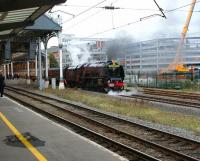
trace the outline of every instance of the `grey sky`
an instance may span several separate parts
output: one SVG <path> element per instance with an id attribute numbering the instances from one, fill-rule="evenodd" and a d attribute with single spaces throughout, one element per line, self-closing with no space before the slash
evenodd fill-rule
<path id="1" fill-rule="evenodd" d="M 186 19 L 187 13 L 189 6 L 170 13 L 166 13 L 167 19 L 158 16 L 150 18 L 146 20 L 130 25 L 117 29 L 102 33 L 104 31 L 109 29 L 116 28 L 123 25 L 137 21 L 141 18 L 149 15 L 156 14 L 160 14 L 153 0 L 108 0 L 103 3 L 83 14 L 72 19 L 72 16 L 61 12 L 56 12 L 56 14 L 60 14 L 62 16 L 63 28 L 63 33 L 68 34 L 74 34 L 78 37 L 87 37 L 93 35 L 93 37 L 109 37 L 113 38 L 121 32 L 129 35 L 133 37 L 136 41 L 145 40 L 156 38 L 170 37 L 179 36 L 181 32 Z M 52 11 L 62 10 L 63 11 L 75 15 L 79 15 L 77 14 L 104 0 L 68 0 L 64 5 L 68 6 L 60 6 L 54 7 Z M 158 4 L 165 10 L 170 10 L 182 6 L 186 5 L 192 2 L 191 0 L 157 0 Z M 199 29 L 200 15 L 199 17 L 200 12 L 194 12 L 190 25 L 188 34 L 192 36 L 200 35 L 200 27 Z M 106 10 L 98 7 L 110 6 L 111 4 L 116 7 L 124 8 L 125 9 L 111 10 Z M 57 40 L 55 39 L 50 40 L 50 45 L 57 45 Z M 196 3 L 195 11 L 200 11 L 200 3 Z"/>

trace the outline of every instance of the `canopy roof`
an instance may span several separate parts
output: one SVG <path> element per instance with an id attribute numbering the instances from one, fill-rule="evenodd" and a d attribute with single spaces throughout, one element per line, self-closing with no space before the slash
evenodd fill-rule
<path id="1" fill-rule="evenodd" d="M 13 0 L 0 0 L 0 38 L 3 38 L 8 37 L 14 35 L 23 29 L 27 26 L 32 25 L 34 24 L 34 20 L 51 8 L 55 5 L 61 3 L 63 3 L 67 0 Z"/>
<path id="2" fill-rule="evenodd" d="M 35 30 L 39 31 L 37 30 L 42 31 L 59 31 L 61 30 L 61 26 L 52 19 L 46 15 L 45 14 L 41 16 L 35 21 L 34 25 L 26 27 L 24 30 Z"/>
<path id="3" fill-rule="evenodd" d="M 35 21 L 34 25 L 26 27 L 22 30 L 20 32 L 18 35 L 18 36 L 33 37 L 50 38 L 56 35 L 55 33 L 58 33 L 56 32 L 61 31 L 62 27 L 56 22 L 51 18 L 44 14 L 37 19 Z"/>

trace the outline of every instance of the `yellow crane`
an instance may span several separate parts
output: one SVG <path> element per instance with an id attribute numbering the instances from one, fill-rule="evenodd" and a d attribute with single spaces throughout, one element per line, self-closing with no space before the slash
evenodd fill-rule
<path id="1" fill-rule="evenodd" d="M 184 67 L 183 62 L 183 58 L 181 54 L 181 52 L 185 39 L 188 29 L 190 22 L 193 12 L 196 2 L 196 0 L 192 0 L 192 2 L 190 6 L 185 24 L 183 28 L 183 30 L 181 34 L 181 38 L 179 42 L 179 44 L 176 51 L 176 55 L 174 61 L 170 64 L 169 65 L 167 69 L 167 71 L 172 71 L 177 70 L 175 71 L 185 72 L 189 71 L 188 68 Z"/>

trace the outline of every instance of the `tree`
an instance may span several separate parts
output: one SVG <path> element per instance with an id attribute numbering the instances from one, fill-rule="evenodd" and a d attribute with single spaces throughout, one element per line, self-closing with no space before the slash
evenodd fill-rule
<path id="1" fill-rule="evenodd" d="M 59 67 L 59 63 L 58 62 L 55 58 L 55 57 L 52 52 L 51 54 L 50 52 L 49 56 L 50 68 L 58 68 Z"/>

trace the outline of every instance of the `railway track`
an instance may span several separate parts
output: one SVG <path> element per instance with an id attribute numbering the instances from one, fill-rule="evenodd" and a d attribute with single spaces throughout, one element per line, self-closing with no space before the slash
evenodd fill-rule
<path id="1" fill-rule="evenodd" d="M 50 97 L 25 90 L 11 87 L 6 87 L 5 91 L 6 95 L 17 101 L 54 119 L 62 122 L 73 128 L 74 130 L 106 147 L 131 160 L 167 160 L 171 161 L 178 160 L 183 160 L 187 161 L 192 160 L 200 160 L 200 143 L 193 140 L 188 139 L 184 138 L 168 133 L 164 132 L 138 124 L 113 116 L 102 113 L 79 105 L 70 103 L 63 100 Z"/>
<path id="2" fill-rule="evenodd" d="M 156 89 L 155 91 L 151 89 L 150 90 L 145 88 L 144 91 L 141 91 L 145 94 L 141 94 L 123 95 L 116 95 L 118 96 L 133 99 L 137 99 L 141 100 L 141 102 L 145 101 L 150 102 L 152 101 L 157 102 L 171 104 L 176 105 L 183 106 L 187 107 L 200 108 L 200 100 L 200 94 L 189 93 L 189 94 L 193 94 L 197 97 L 199 97 L 198 99 L 194 99 L 195 98 L 195 97 L 191 96 L 190 98 L 194 98 L 189 100 L 187 96 L 187 99 L 186 100 L 186 96 L 182 96 L 180 92 L 174 92 L 174 94 L 172 93 L 166 94 L 166 92 L 164 89 L 161 93 Z M 96 95 L 98 94 L 98 95 L 102 94 L 103 95 L 105 94 L 97 92 L 91 91 L 83 90 L 84 92 Z M 112 94 L 111 97 L 113 97 Z M 185 94 L 187 95 L 187 93 Z M 179 94 L 176 94 L 177 93 Z M 192 100 L 192 103 L 191 101 Z"/>
<path id="3" fill-rule="evenodd" d="M 144 88 L 143 91 L 143 93 L 153 95 L 165 96 L 170 97 L 180 98 L 183 99 L 196 100 L 200 101 L 200 94 L 196 93 L 183 92 L 179 92 L 167 90 L 157 89 L 148 88 Z"/>
<path id="4" fill-rule="evenodd" d="M 140 99 L 144 101 L 151 102 L 151 101 L 170 104 L 176 105 L 183 106 L 187 107 L 200 108 L 200 97 L 199 95 L 199 100 L 197 99 L 187 99 L 178 94 L 170 95 L 170 93 L 160 92 L 152 92 L 148 91 L 147 93 L 145 90 L 144 94 L 134 94 L 130 96 L 122 95 L 119 96 L 129 98 L 136 99 Z"/>
<path id="5" fill-rule="evenodd" d="M 115 96 L 111 95 L 110 96 L 110 97 L 114 97 L 118 96 L 126 98 L 134 99 L 138 99 L 142 101 L 141 102 L 145 101 L 150 102 L 152 101 L 157 102 L 170 104 L 182 106 L 197 108 L 200 108 L 200 93 L 199 96 L 199 102 L 198 99 L 194 100 L 193 98 L 192 103 L 190 99 L 187 99 L 183 97 L 179 97 L 179 95 L 174 95 L 176 94 L 169 95 L 172 93 L 166 94 L 164 90 L 162 91 L 164 92 L 160 93 L 156 91 L 152 91 L 147 89 L 148 90 L 144 89 L 146 90 L 142 91 L 145 94 L 140 94 L 124 95 L 120 95 L 120 94 Z M 82 90 L 83 91 L 86 93 L 97 95 L 97 94 L 100 95 L 100 94 L 105 95 L 105 94 L 97 92 L 92 91 Z M 198 97 L 198 94 L 197 95 Z M 165 97 L 166 96 L 168 97 Z"/>

